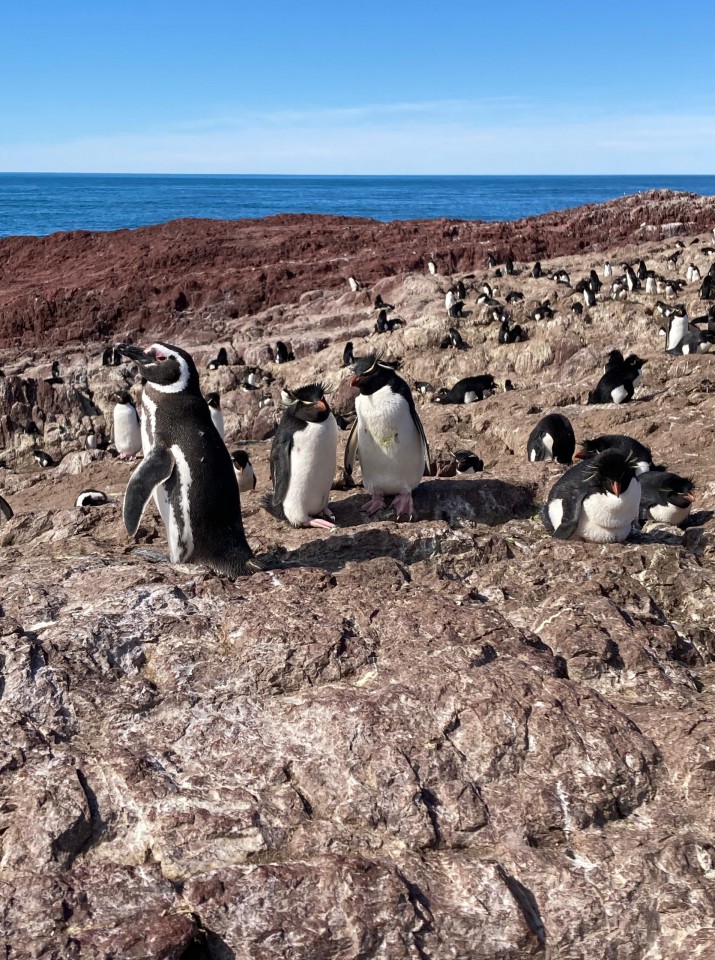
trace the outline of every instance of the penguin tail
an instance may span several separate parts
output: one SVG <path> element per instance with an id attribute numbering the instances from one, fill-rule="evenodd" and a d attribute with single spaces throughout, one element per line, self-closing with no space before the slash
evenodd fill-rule
<path id="1" fill-rule="evenodd" d="M 282 504 L 274 502 L 272 494 L 268 493 L 260 499 L 260 507 L 270 514 L 276 519 L 282 521 L 286 521 L 286 519 Z"/>

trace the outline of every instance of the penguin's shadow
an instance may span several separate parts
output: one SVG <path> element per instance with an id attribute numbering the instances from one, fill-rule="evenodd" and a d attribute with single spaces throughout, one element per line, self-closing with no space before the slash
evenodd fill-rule
<path id="1" fill-rule="evenodd" d="M 418 557 L 412 555 L 410 543 L 386 527 L 378 528 L 373 527 L 344 534 L 334 533 L 326 538 L 315 539 L 294 550 L 281 555 L 275 555 L 277 566 L 284 569 L 294 567 L 310 567 L 319 568 L 332 572 L 340 570 L 349 562 L 359 561 L 363 562 L 380 557 L 390 557 L 408 564 L 415 562 Z"/>

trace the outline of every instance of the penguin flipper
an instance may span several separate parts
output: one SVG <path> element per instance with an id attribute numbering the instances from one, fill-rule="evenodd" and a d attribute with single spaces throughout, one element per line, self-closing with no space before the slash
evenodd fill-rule
<path id="1" fill-rule="evenodd" d="M 8 521 L 11 520 L 14 515 L 14 513 L 8 502 L 0 495 L 0 512 Z"/>
<path id="2" fill-rule="evenodd" d="M 591 491 L 585 487 L 571 498 L 565 498 L 561 499 L 562 513 L 558 526 L 554 527 L 552 535 L 556 538 L 565 540 L 570 539 L 577 530 L 582 504 Z M 549 517 L 553 526 L 553 521 L 549 513 Z"/>
<path id="3" fill-rule="evenodd" d="M 167 448 L 154 448 L 135 471 L 130 478 L 125 495 L 123 510 L 123 517 L 126 528 L 130 536 L 134 536 L 137 530 L 144 510 L 155 488 L 169 478 L 174 470 L 175 462 L 174 457 Z"/>
<path id="4" fill-rule="evenodd" d="M 291 472 L 291 454 L 293 443 L 293 435 L 287 432 L 283 434 L 277 433 L 272 446 L 270 459 L 271 477 L 274 487 L 272 499 L 274 505 L 280 505 L 281 509 L 289 488 Z"/>
<path id="5" fill-rule="evenodd" d="M 353 423 L 349 434 L 344 456 L 344 471 L 346 476 L 352 476 L 354 466 L 358 451 L 358 423 L 357 418 Z"/>
<path id="6" fill-rule="evenodd" d="M 412 412 L 412 417 L 419 434 L 422 445 L 425 467 L 423 475 L 426 476 L 432 476 L 433 473 L 432 466 L 430 459 L 429 447 L 421 420 L 414 406 L 411 412 Z"/>

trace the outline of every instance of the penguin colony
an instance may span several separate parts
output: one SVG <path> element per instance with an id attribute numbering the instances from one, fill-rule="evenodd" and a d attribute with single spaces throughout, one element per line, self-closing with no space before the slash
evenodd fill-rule
<path id="1" fill-rule="evenodd" d="M 129 480 L 123 504 L 123 519 L 130 535 L 136 534 L 145 506 L 153 497 L 164 524 L 172 562 L 199 562 L 230 578 L 263 568 L 246 541 L 239 497 L 255 491 L 256 477 L 246 450 L 227 451 L 220 393 L 201 394 L 198 371 L 191 355 L 180 347 L 158 341 L 145 350 L 129 344 L 108 345 L 100 358 L 104 367 L 133 362 L 145 383 L 139 413 L 128 390 L 112 394 L 114 443 L 120 459 L 144 458 Z M 332 414 L 324 384 L 316 383 L 281 390 L 283 413 L 270 450 L 270 476 L 274 490 L 262 499 L 262 506 L 277 519 L 296 527 L 334 528 L 337 522 L 329 504 L 336 468 L 339 429 L 350 429 L 342 467 L 349 484 L 358 464 L 368 497 L 361 510 L 372 516 L 388 507 L 397 517 L 415 517 L 413 494 L 423 477 L 435 473 L 425 432 L 413 399 L 413 392 L 439 404 L 468 404 L 482 401 L 499 389 L 515 389 L 510 379 L 499 385 L 491 374 L 479 374 L 436 388 L 425 380 L 410 386 L 398 373 L 400 363 L 375 353 L 357 357 L 352 341 L 344 346 L 341 367 L 349 369 L 356 394 L 353 423 Z M 694 481 L 654 464 L 650 449 L 629 436 L 612 434 L 581 440 L 578 453 L 573 426 L 562 413 L 544 415 L 528 437 L 526 456 L 530 462 L 549 461 L 567 468 L 553 485 L 540 515 L 547 532 L 556 538 L 607 543 L 626 540 L 635 523 L 653 520 L 679 525 L 688 519 L 694 499 Z M 704 315 L 690 318 L 685 304 L 672 302 L 688 283 L 699 283 L 699 299 L 715 301 L 715 263 L 705 275 L 689 262 L 684 280 L 654 273 L 644 261 L 620 264 L 620 274 L 606 261 L 600 279 L 595 269 L 574 284 L 566 270 L 545 271 L 540 262 L 521 270 L 509 256 L 502 270 L 491 255 L 487 262 L 496 277 L 515 277 L 526 268 L 532 277 L 573 290 L 570 311 L 581 316 L 606 298 L 624 300 L 635 291 L 667 297 L 645 313 L 660 319 L 667 354 L 707 353 L 715 342 L 715 304 Z M 528 330 L 514 322 L 508 307 L 525 300 L 523 292 L 512 288 L 500 301 L 498 289 L 469 275 L 442 290 L 448 327 L 438 346 L 443 350 L 471 350 L 455 320 L 467 319 L 472 296 L 498 326 L 498 344 L 517 344 L 528 340 Z M 642 381 L 643 358 L 614 349 L 604 360 L 603 374 L 588 396 L 588 404 L 619 404 L 632 401 Z M 468 476 L 484 470 L 483 461 L 471 450 L 456 450 L 438 476 Z M 376 334 L 388 334 L 407 324 L 378 293 L 373 301 Z M 247 392 L 266 389 L 274 380 L 270 371 L 246 367 L 240 387 Z M 75 506 L 87 509 L 111 502 L 104 492 L 92 489 L 79 493 Z M 543 323 L 556 315 L 549 296 L 528 314 L 532 323 Z M 296 359 L 290 344 L 279 340 L 271 354 L 277 365 Z M 211 371 L 231 364 L 225 346 L 206 366 Z M 37 448 L 32 453 L 43 470 L 57 465 L 50 454 Z M 54 360 L 49 385 L 63 384 L 59 362 Z M 0 496 L 0 514 L 8 521 L 14 516 L 10 504 Z M 359 293 L 365 285 L 351 275 L 350 290 Z M 428 275 L 440 276 L 435 260 L 427 261 Z M 96 449 L 97 437 L 86 437 L 86 447 Z M 681 249 L 665 259 L 676 266 Z M 260 407 L 273 402 L 264 395 Z"/>

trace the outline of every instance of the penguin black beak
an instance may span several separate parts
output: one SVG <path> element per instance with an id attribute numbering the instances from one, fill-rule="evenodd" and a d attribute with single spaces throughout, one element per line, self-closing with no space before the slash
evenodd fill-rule
<path id="1" fill-rule="evenodd" d="M 125 344 L 117 344 L 116 348 L 119 353 L 131 360 L 141 365 L 147 365 L 156 361 L 153 354 L 145 352 L 141 347 Z"/>

